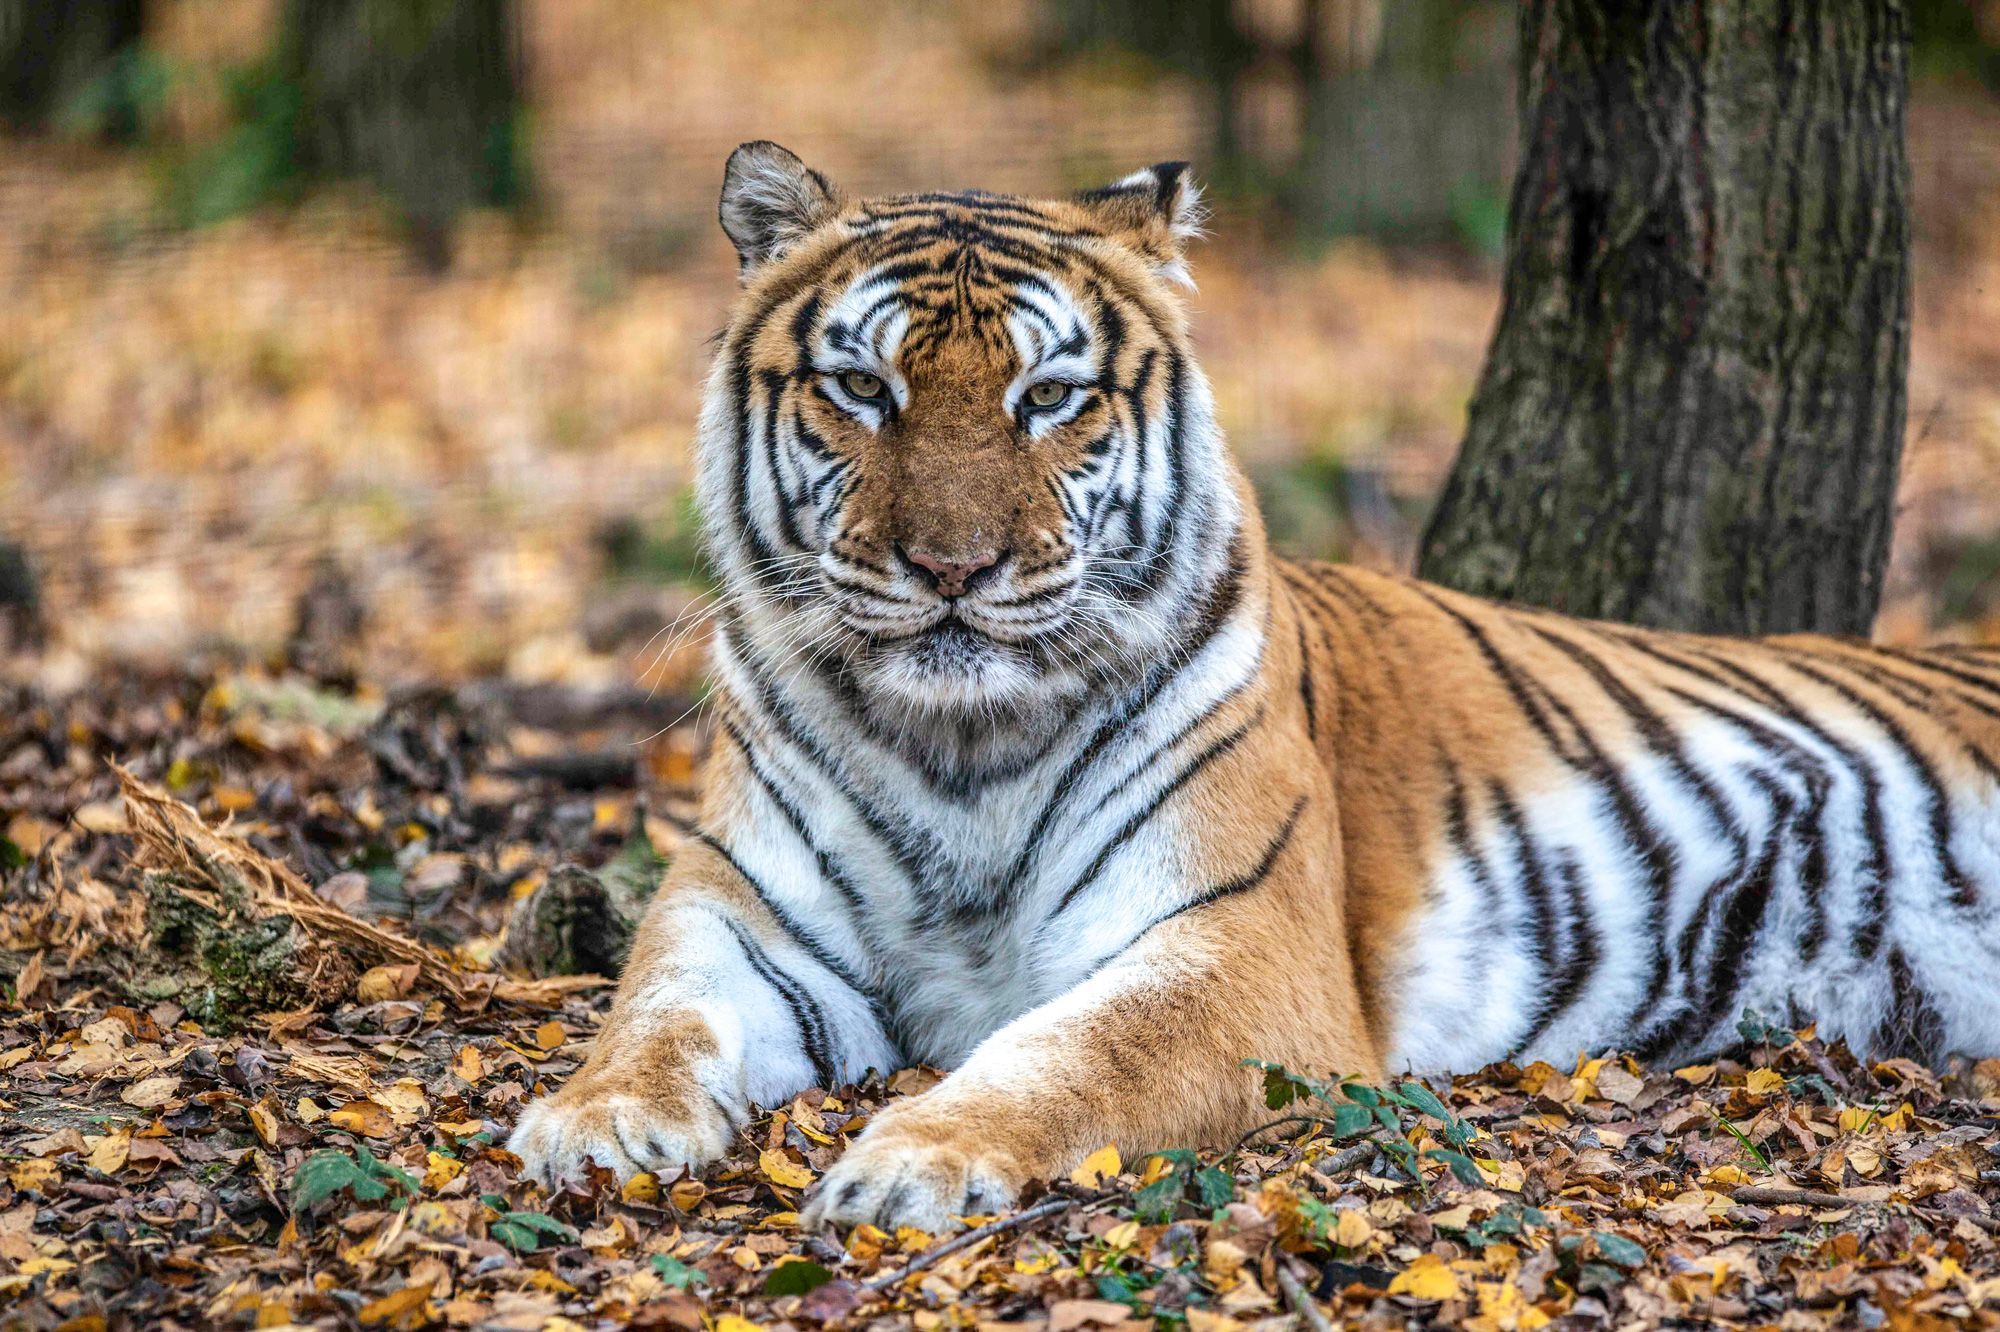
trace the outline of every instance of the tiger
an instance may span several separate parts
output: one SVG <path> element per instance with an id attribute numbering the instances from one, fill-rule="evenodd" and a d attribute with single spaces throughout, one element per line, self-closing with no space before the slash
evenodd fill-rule
<path id="1" fill-rule="evenodd" d="M 760 140 L 728 158 L 718 214 L 740 260 L 741 292 L 715 355 L 696 429 L 694 480 L 721 591 L 712 644 L 714 738 L 696 830 L 663 876 L 588 1060 L 557 1092 L 524 1108 L 509 1147 L 542 1180 L 696 1169 L 726 1154 L 755 1108 L 921 1062 L 946 1071 L 933 1087 L 884 1107 L 804 1199 L 804 1223 L 941 1230 L 1001 1211 L 1110 1143 L 1125 1153 L 1233 1143 L 1268 1117 L 1254 1060 L 1362 1080 L 1618 1050 L 1673 1061 L 1727 1046 L 1745 1010 L 1817 1023 L 1820 1035 L 1881 1056 L 2000 1050 L 2000 649 L 1900 650 L 1811 635 L 1734 639 L 1634 628 L 1491 602 L 1396 575 L 1274 556 L 1190 341 L 1187 252 L 1205 218 L 1186 163 L 1164 163 L 1071 198 L 963 192 L 852 199 L 789 151 Z"/>

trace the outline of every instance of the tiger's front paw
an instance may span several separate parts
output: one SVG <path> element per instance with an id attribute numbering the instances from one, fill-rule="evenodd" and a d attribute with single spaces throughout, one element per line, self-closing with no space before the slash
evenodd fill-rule
<path id="1" fill-rule="evenodd" d="M 906 1225 L 935 1235 L 952 1229 L 959 1217 L 1000 1212 L 1011 1206 L 1025 1180 L 1012 1160 L 1001 1154 L 895 1132 L 891 1125 L 880 1123 L 864 1135 L 824 1174 L 802 1217 L 806 1225 L 870 1223 L 889 1232 Z"/>
<path id="2" fill-rule="evenodd" d="M 602 1080 L 578 1081 L 553 1096 L 528 1105 L 507 1144 L 524 1162 L 524 1174 L 554 1186 L 563 1180 L 581 1178 L 586 1157 L 624 1179 L 639 1173 L 672 1174 L 685 1165 L 695 1169 L 723 1155 L 729 1146 L 731 1127 L 720 1107 L 702 1092 L 682 1097 L 631 1086 L 606 1086 Z"/>

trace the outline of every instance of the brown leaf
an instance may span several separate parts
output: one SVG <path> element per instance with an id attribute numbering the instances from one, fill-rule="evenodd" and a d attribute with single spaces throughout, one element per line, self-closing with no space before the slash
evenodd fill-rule
<path id="1" fill-rule="evenodd" d="M 157 1108 L 172 1100 L 179 1090 L 180 1077 L 172 1075 L 160 1075 L 143 1079 L 130 1085 L 121 1093 L 120 1098 L 125 1104 L 144 1109 Z"/>

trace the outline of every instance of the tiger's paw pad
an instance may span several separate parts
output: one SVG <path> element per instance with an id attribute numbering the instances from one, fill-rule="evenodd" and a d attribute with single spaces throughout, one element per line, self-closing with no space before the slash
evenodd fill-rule
<path id="1" fill-rule="evenodd" d="M 905 1225 L 937 1236 L 956 1228 L 959 1218 L 1008 1210 L 1019 1193 L 1012 1169 L 1003 1161 L 987 1155 L 974 1156 L 950 1147 L 893 1140 L 875 1144 L 864 1135 L 822 1178 L 801 1219 L 809 1229 L 828 1223 L 845 1226 L 867 1222 L 891 1233 Z"/>
<path id="2" fill-rule="evenodd" d="M 631 1093 L 561 1094 L 531 1103 L 523 1112 L 506 1146 L 524 1161 L 523 1175 L 551 1185 L 582 1178 L 586 1158 L 624 1179 L 645 1171 L 659 1176 L 676 1172 L 684 1165 L 695 1169 L 723 1155 L 729 1143 L 729 1126 L 715 1106 L 705 1106 L 706 1114 L 688 1115 L 684 1109 Z"/>

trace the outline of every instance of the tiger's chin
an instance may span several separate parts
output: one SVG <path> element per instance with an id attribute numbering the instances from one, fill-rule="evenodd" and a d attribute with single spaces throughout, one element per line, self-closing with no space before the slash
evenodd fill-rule
<path id="1" fill-rule="evenodd" d="M 924 712 L 987 711 L 1015 708 L 1030 700 L 1045 684 L 1044 675 L 1021 649 L 996 640 L 956 620 L 949 620 L 879 648 L 862 671 L 869 687 L 886 697 Z"/>

